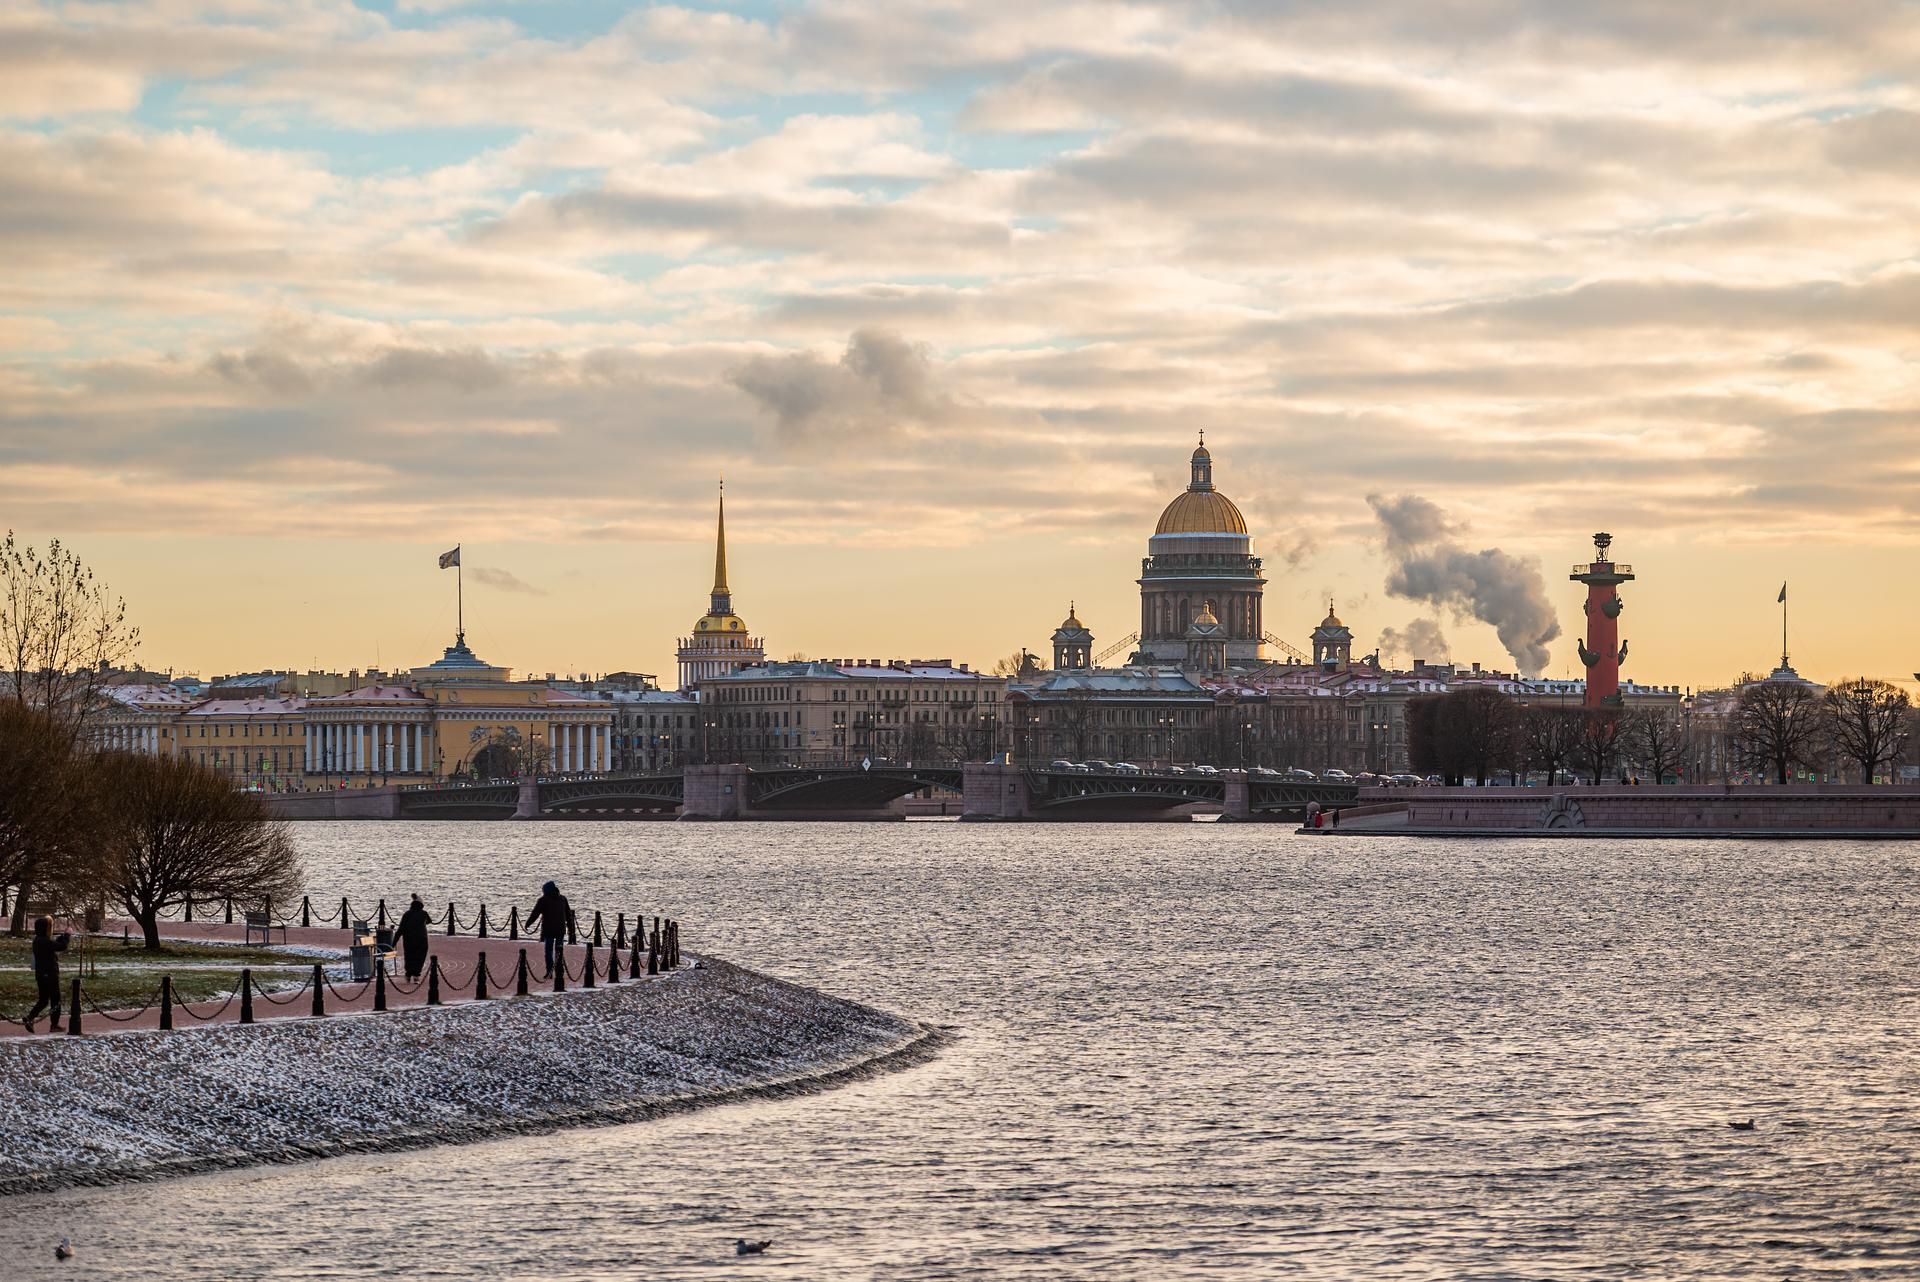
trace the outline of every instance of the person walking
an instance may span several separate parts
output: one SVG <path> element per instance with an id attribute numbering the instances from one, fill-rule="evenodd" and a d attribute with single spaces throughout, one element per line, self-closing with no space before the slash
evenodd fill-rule
<path id="1" fill-rule="evenodd" d="M 58 953 L 67 949 L 71 938 L 68 932 L 53 935 L 51 917 L 41 916 L 36 919 L 31 949 L 38 999 L 23 1021 L 26 1033 L 34 1033 L 34 1022 L 44 1008 L 52 1008 L 48 1032 L 61 1032 L 62 1006 Z"/>
<path id="2" fill-rule="evenodd" d="M 401 948 L 405 973 L 408 980 L 417 980 L 427 963 L 429 915 L 420 897 L 416 894 L 411 897 L 410 907 L 403 913 L 396 926 L 395 937 Z"/>
<path id="3" fill-rule="evenodd" d="M 564 946 L 569 941 L 577 943 L 577 923 L 569 902 L 559 891 L 555 882 L 549 881 L 544 884 L 541 896 L 526 918 L 527 929 L 531 930 L 537 919 L 540 923 L 547 971 L 551 975 L 557 959 L 564 966 Z"/>

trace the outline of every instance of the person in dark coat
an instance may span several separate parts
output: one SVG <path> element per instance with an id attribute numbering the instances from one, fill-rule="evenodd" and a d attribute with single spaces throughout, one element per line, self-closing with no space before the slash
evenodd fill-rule
<path id="1" fill-rule="evenodd" d="M 67 949 L 70 942 L 70 933 L 53 934 L 51 917 L 41 916 L 36 919 L 31 951 L 39 999 L 23 1020 L 26 1032 L 34 1032 L 34 1022 L 44 1008 L 52 1008 L 48 1032 L 61 1032 L 62 1006 L 58 953 Z"/>
<path id="2" fill-rule="evenodd" d="M 411 904 L 397 923 L 395 937 L 401 948 L 406 976 L 410 980 L 418 979 L 427 964 L 429 915 L 418 894 L 412 896 Z"/>
<path id="3" fill-rule="evenodd" d="M 539 921 L 543 940 L 547 975 L 552 975 L 557 956 L 563 960 L 563 949 L 567 941 L 577 942 L 577 923 L 569 902 L 559 891 L 555 882 L 549 881 L 544 884 L 541 896 L 526 918 L 526 925 L 529 930 Z"/>

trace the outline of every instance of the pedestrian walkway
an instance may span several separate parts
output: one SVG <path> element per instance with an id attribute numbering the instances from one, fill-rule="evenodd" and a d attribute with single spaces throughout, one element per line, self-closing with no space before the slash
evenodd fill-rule
<path id="1" fill-rule="evenodd" d="M 553 992 L 553 978 L 545 970 L 543 945 L 540 939 L 441 935 L 429 938 L 429 958 L 438 961 L 440 1002 L 447 1005 L 475 1000 L 482 957 L 486 962 L 488 999 L 514 996 L 521 954 L 526 954 L 529 993 Z M 314 1016 L 313 980 L 310 975 L 304 984 L 268 994 L 255 990 L 251 1005 L 255 1023 Z M 156 999 L 146 1008 L 82 1010 L 83 1035 L 161 1028 L 162 1013 Z M 322 977 L 324 1015 L 374 1013 L 381 985 L 373 980 L 340 982 Z M 237 987 L 228 998 L 172 1005 L 173 1029 L 242 1022 L 243 1004 Z M 570 945 L 565 948 L 566 989 L 584 988 L 590 958 L 596 987 L 608 985 L 613 951 L 610 946 Z M 312 958 L 325 969 L 345 963 L 353 932 L 337 928 L 287 927 L 284 942 L 289 947 L 338 952 L 338 959 Z M 430 967 L 415 981 L 406 981 L 396 954 L 387 960 L 383 999 L 389 1011 L 429 1005 Z M 182 943 L 244 943 L 245 924 L 162 922 L 161 938 Z M 635 955 L 632 941 L 618 956 L 617 983 L 629 983 Z M 55 1036 L 44 1031 L 29 1036 L 18 1022 L 0 1019 L 0 1037 L 22 1038 Z M 109 919 L 100 934 L 118 939 L 128 923 Z M 636 953 L 641 980 L 647 979 L 648 951 L 643 942 Z M 68 967 L 61 979 L 63 1004 L 75 971 Z M 156 970 L 165 971 L 165 957 L 155 958 Z M 290 951 L 289 961 L 303 960 Z"/>

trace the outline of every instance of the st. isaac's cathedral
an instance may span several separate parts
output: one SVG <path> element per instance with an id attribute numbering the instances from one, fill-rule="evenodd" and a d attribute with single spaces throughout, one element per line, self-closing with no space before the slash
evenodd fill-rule
<path id="1" fill-rule="evenodd" d="M 1140 621 L 1128 667 L 1176 668 L 1194 674 L 1219 675 L 1265 668 L 1275 661 L 1305 658 L 1266 633 L 1263 616 L 1264 575 L 1245 518 L 1237 505 L 1214 485 L 1212 457 L 1202 438 L 1190 457 L 1190 484 L 1165 507 L 1149 540 L 1138 583 L 1141 591 Z M 1072 610 L 1053 636 L 1055 671 L 1087 670 L 1096 665 L 1091 633 Z M 1352 635 L 1329 608 L 1328 617 L 1313 634 L 1315 664 L 1344 666 L 1351 661 Z M 1286 653 L 1269 656 L 1269 645 Z"/>

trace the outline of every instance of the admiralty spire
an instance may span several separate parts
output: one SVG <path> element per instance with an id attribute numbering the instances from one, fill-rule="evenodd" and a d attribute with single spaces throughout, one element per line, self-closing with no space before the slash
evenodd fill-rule
<path id="1" fill-rule="evenodd" d="M 677 651 L 680 690 L 694 690 L 702 680 L 726 674 L 746 665 L 765 661 L 764 642 L 749 633 L 742 619 L 734 613 L 728 581 L 724 493 L 722 482 L 716 529 L 714 578 L 707 613 L 695 623 L 692 636 L 681 639 Z"/>

